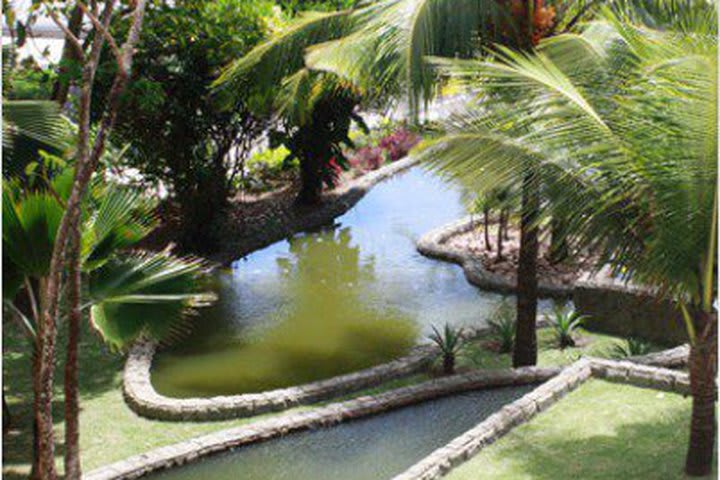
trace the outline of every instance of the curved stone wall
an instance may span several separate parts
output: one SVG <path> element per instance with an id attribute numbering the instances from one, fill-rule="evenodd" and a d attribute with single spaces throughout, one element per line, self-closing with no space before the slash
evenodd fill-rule
<path id="1" fill-rule="evenodd" d="M 537 383 L 545 381 L 560 373 L 560 368 L 525 367 L 520 369 L 490 370 L 479 370 L 468 373 L 439 378 L 415 385 L 396 389 L 372 396 L 364 396 L 303 412 L 282 415 L 240 427 L 225 430 L 188 440 L 177 444 L 159 448 L 100 468 L 85 475 L 84 480 L 125 480 L 137 478 L 150 472 L 183 464 L 220 451 L 281 436 L 294 431 L 327 426 L 346 420 L 362 417 L 456 393 L 486 388 Z"/>
<path id="2" fill-rule="evenodd" d="M 628 337 L 635 336 L 666 345 L 675 345 L 688 341 L 683 318 L 673 302 L 665 300 L 658 300 L 650 289 L 618 281 L 611 278 L 606 269 L 594 275 L 584 275 L 572 286 L 566 287 L 551 285 L 541 280 L 539 284 L 539 291 L 542 296 L 553 297 L 571 297 L 576 308 L 580 313 L 589 316 L 584 325 L 592 330 Z M 464 233 L 475 227 L 476 222 L 469 216 L 429 232 L 421 237 L 417 243 L 417 249 L 421 254 L 461 265 L 469 282 L 481 288 L 513 294 L 516 290 L 515 282 L 486 270 L 481 260 L 460 249 L 448 244 L 447 240 L 456 235 Z"/>
<path id="3" fill-rule="evenodd" d="M 307 384 L 257 393 L 253 393 L 203 398 L 174 398 L 161 395 L 154 388 L 151 382 L 151 369 L 156 343 L 148 341 L 140 341 L 132 348 L 125 365 L 123 384 L 123 391 L 126 402 L 136 413 L 149 418 L 177 421 L 201 421 L 229 419 L 255 415 L 266 412 L 282 410 L 299 405 L 311 403 L 370 387 L 385 381 L 410 375 L 426 368 L 436 351 L 429 345 L 415 347 L 411 354 L 393 361 L 360 371 Z"/>
<path id="4" fill-rule="evenodd" d="M 465 275 L 470 283 L 481 288 L 506 293 L 515 293 L 517 288 L 515 281 L 489 271 L 484 267 L 480 259 L 463 250 L 448 244 L 447 240 L 456 235 L 470 231 L 477 225 L 476 221 L 471 215 L 457 221 L 426 233 L 417 241 L 417 248 L 420 253 L 426 256 L 458 264 L 462 267 Z M 546 297 L 568 297 L 572 295 L 572 288 L 548 284 L 540 280 L 538 287 L 540 295 Z"/>

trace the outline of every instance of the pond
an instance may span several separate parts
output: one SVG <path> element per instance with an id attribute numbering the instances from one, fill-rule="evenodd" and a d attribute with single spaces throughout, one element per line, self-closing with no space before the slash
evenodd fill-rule
<path id="1" fill-rule="evenodd" d="M 476 425 L 500 408 L 532 390 L 534 386 L 521 386 L 486 390 L 454 395 L 366 418 L 343 423 L 330 428 L 295 433 L 286 437 L 244 447 L 187 465 L 150 476 L 153 480 L 336 480 L 378 480 L 389 479 L 401 473 L 435 450 Z"/>
<path id="2" fill-rule="evenodd" d="M 415 242 L 424 233 L 466 215 L 463 189 L 436 176 L 420 167 L 415 167 L 377 185 L 353 208 L 337 219 L 334 225 L 320 231 L 305 233 L 276 243 L 236 261 L 228 271 L 220 275 L 220 301 L 214 306 L 202 311 L 195 322 L 195 330 L 187 341 L 157 355 L 151 379 L 157 391 L 169 396 L 184 397 L 254 392 L 304 383 L 345 373 L 385 362 L 405 353 L 427 335 L 431 325 L 451 324 L 481 326 L 503 297 L 497 294 L 479 290 L 467 282 L 459 266 L 423 257 L 416 251 Z"/>

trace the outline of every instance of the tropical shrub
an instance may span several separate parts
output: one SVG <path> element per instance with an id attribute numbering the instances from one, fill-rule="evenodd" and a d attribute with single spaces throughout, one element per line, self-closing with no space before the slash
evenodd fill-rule
<path id="1" fill-rule="evenodd" d="M 649 354 L 652 350 L 652 343 L 640 338 L 631 337 L 626 339 L 624 344 L 618 344 L 614 345 L 610 355 L 619 359 Z"/>
<path id="2" fill-rule="evenodd" d="M 378 145 L 382 149 L 386 151 L 390 161 L 396 161 L 406 156 L 415 145 L 419 143 L 420 139 L 419 135 L 416 134 L 405 128 L 401 128 L 381 139 Z"/>
<path id="3" fill-rule="evenodd" d="M 511 353 L 513 349 L 517 326 L 515 312 L 513 306 L 507 300 L 503 300 L 487 322 L 491 329 L 491 336 L 497 344 L 498 353 Z"/>
<path id="4" fill-rule="evenodd" d="M 588 316 L 582 315 L 577 311 L 568 309 L 564 307 L 555 305 L 553 312 L 548 318 L 551 326 L 554 330 L 558 344 L 561 349 L 576 346 L 576 341 L 574 337 L 575 332 L 582 326 L 584 321 Z"/>
<path id="5" fill-rule="evenodd" d="M 444 375 L 450 375 L 455 373 L 455 367 L 458 354 L 462 351 L 466 344 L 466 340 L 463 335 L 463 329 L 458 327 L 454 327 L 446 323 L 442 331 L 438 330 L 433 324 L 432 329 L 432 333 L 427 337 L 439 348 L 439 355 L 442 361 Z"/>
<path id="6" fill-rule="evenodd" d="M 122 100 L 115 136 L 117 144 L 131 144 L 123 160 L 124 166 L 138 168 L 147 182 L 164 184 L 179 207 L 181 226 L 178 241 L 182 249 L 203 252 L 211 251 L 216 247 L 221 231 L 220 221 L 254 144 L 264 132 L 268 122 L 251 112 L 250 104 L 260 100 L 244 94 L 234 98 L 231 109 L 221 110 L 211 91 L 211 86 L 223 65 L 244 54 L 270 34 L 279 14 L 270 0 L 233 1 L 182 0 L 174 2 L 151 2 L 148 6 L 143 34 L 135 56 L 133 80 Z M 100 108 L 110 88 L 111 75 L 114 71 L 112 55 L 106 51 L 98 75 L 99 88 L 95 105 Z M 122 30 L 125 24 L 120 19 L 112 25 L 114 31 Z"/>

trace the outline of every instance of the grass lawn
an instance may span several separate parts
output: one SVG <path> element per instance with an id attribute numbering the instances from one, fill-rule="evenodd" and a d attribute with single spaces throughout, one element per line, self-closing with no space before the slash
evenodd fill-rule
<path id="1" fill-rule="evenodd" d="M 168 422 L 145 419 L 133 413 L 126 405 L 122 397 L 121 388 L 123 357 L 107 351 L 91 333 L 85 331 L 81 345 L 81 368 L 80 375 L 81 397 L 81 441 L 82 463 L 85 471 L 144 452 L 149 449 L 170 444 L 210 432 L 244 424 L 276 414 L 270 414 L 251 418 L 219 422 Z M 3 376 L 5 393 L 12 415 L 12 426 L 9 434 L 3 437 L 3 477 L 9 479 L 26 478 L 29 471 L 31 444 L 31 406 L 32 398 L 29 349 L 14 324 L 6 324 L 3 330 Z M 601 355 L 608 352 L 613 344 L 618 342 L 618 338 L 582 332 L 587 341 L 583 348 L 574 348 L 561 351 L 556 348 L 552 332 L 548 328 L 539 331 L 540 365 L 571 364 L 580 354 Z M 477 341 L 471 346 L 469 354 L 458 365 L 466 367 L 497 368 L 510 366 L 510 356 L 497 354 L 485 349 L 483 341 Z M 62 362 L 65 354 L 61 352 L 56 373 L 56 402 L 54 410 L 58 445 L 57 455 L 58 465 L 62 465 Z M 398 380 L 344 398 L 381 391 L 426 380 L 428 375 L 421 374 Z M 65 345 L 62 335 L 58 345 Z"/>
<path id="2" fill-rule="evenodd" d="M 678 395 L 597 380 L 591 380 L 528 423 L 518 427 L 446 476 L 447 480 L 475 480 L 479 478 L 523 480 L 546 480 L 579 479 L 586 480 L 633 479 L 672 480 L 686 478 L 682 472 L 688 439 L 691 404 L 690 399 Z"/>

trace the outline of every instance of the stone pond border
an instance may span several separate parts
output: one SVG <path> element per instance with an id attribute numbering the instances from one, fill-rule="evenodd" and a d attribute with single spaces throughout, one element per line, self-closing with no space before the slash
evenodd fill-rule
<path id="1" fill-rule="evenodd" d="M 291 432 L 327 426 L 346 420 L 355 419 L 452 394 L 486 388 L 532 384 L 546 381 L 561 372 L 561 367 L 526 367 L 518 369 L 490 370 L 477 370 L 467 373 L 438 378 L 418 384 L 387 391 L 373 396 L 363 396 L 306 411 L 288 413 L 239 427 L 224 430 L 168 446 L 158 448 L 100 468 L 83 476 L 84 480 L 127 480 L 134 479 L 151 472 L 183 464 L 208 455 L 243 445 L 254 443 L 281 436 Z"/>
<path id="2" fill-rule="evenodd" d="M 502 293 L 516 293 L 516 282 L 487 270 L 480 259 L 459 248 L 447 244 L 447 240 L 456 235 L 468 232 L 478 225 L 478 219 L 471 215 L 462 218 L 456 221 L 433 230 L 421 236 L 416 245 L 417 249 L 422 255 L 458 264 L 462 267 L 467 280 L 477 287 Z M 568 297 L 572 295 L 575 286 L 565 286 L 553 285 L 540 279 L 538 286 L 540 295 L 546 297 Z"/>
<path id="3" fill-rule="evenodd" d="M 505 406 L 476 426 L 457 437 L 446 445 L 438 449 L 392 480 L 432 480 L 440 478 L 456 467 L 473 457 L 485 447 L 493 443 L 517 426 L 529 421 L 538 414 L 546 410 L 592 377 L 646 388 L 650 388 L 687 395 L 691 392 L 688 374 L 680 371 L 637 364 L 633 362 L 586 358 L 578 361 L 566 368 L 562 372 L 519 399 Z"/>
<path id="4" fill-rule="evenodd" d="M 151 381 L 152 363 L 158 344 L 149 340 L 143 340 L 136 343 L 131 349 L 125 364 L 123 376 L 123 395 L 128 406 L 136 413 L 147 418 L 169 421 L 205 421 L 241 418 L 313 403 L 379 385 L 390 380 L 401 378 L 426 370 L 437 355 L 437 350 L 432 344 L 416 345 L 408 355 L 365 369 L 301 385 L 254 393 L 208 397 L 176 398 L 164 396 L 156 391 Z M 463 328 L 463 336 L 469 339 L 478 338 L 490 334 L 490 327 L 476 328 Z M 546 326 L 546 322 L 542 320 L 537 323 L 538 328 Z"/>
<path id="5" fill-rule="evenodd" d="M 151 341 L 140 341 L 132 347 L 124 368 L 123 389 L 124 398 L 129 407 L 138 414 L 148 418 L 170 421 L 201 421 L 233 419 L 286 409 L 327 399 L 377 385 L 382 382 L 407 376 L 425 369 L 435 355 L 435 349 L 428 345 L 414 347 L 410 354 L 392 361 L 366 369 L 306 384 L 256 393 L 208 397 L 174 398 L 158 394 L 151 382 L 151 367 L 157 344 Z"/>

